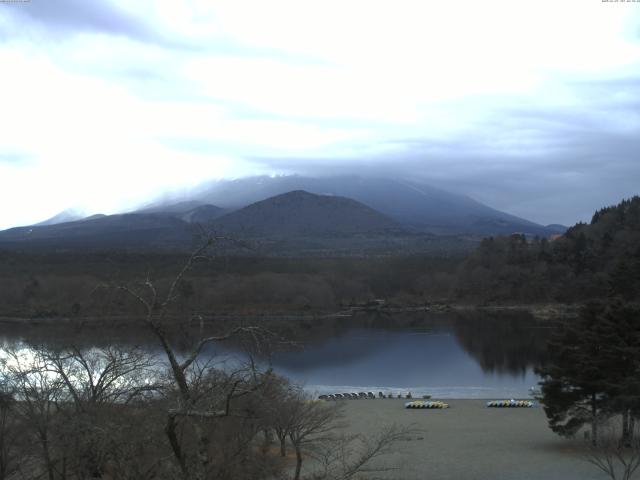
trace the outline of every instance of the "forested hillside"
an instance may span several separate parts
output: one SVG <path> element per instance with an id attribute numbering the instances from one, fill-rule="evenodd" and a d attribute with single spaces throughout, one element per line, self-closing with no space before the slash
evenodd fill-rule
<path id="1" fill-rule="evenodd" d="M 580 223 L 572 227 L 563 235 L 552 240 L 536 238 L 530 241 L 521 235 L 484 239 L 477 250 L 460 266 L 455 284 L 455 296 L 463 298 L 475 298 L 490 301 L 574 301 L 611 296 L 620 296 L 628 300 L 639 297 L 640 289 L 640 197 L 636 196 L 615 206 L 604 208 L 596 212 L 589 224 Z"/>

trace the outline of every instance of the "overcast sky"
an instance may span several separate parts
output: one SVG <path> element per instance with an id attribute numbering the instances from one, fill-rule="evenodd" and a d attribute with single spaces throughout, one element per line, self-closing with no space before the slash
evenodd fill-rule
<path id="1" fill-rule="evenodd" d="M 589 219 L 594 209 L 640 192 L 640 2 L 604 2 L 600 0 L 458 0 L 454 1 L 296 0 L 204 0 L 182 1 L 33 0 L 0 4 L 0 228 L 39 221 L 68 207 L 81 207 L 88 213 L 111 213 L 146 200 L 164 189 L 194 185 L 205 179 L 261 174 L 303 173 L 308 174 L 351 173 L 406 176 L 469 195 L 489 205 L 540 223 L 571 223 Z"/>

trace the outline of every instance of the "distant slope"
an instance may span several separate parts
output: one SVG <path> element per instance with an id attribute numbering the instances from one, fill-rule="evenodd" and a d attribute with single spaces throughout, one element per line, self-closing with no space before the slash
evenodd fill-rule
<path id="1" fill-rule="evenodd" d="M 550 224 L 545 227 L 551 234 L 561 234 L 565 233 L 568 229 L 569 227 L 559 224 Z"/>
<path id="2" fill-rule="evenodd" d="M 159 214 L 119 214 L 121 215 L 97 216 L 82 220 L 51 225 L 14 228 L 0 232 L 0 247 L 25 248 L 86 249 L 105 248 L 147 248 L 164 247 L 187 244 L 191 237 L 187 223 L 177 218 Z"/>
<path id="3" fill-rule="evenodd" d="M 46 226 L 21 227 L 0 232 L 0 248 L 37 249 L 78 249 L 82 250 L 109 249 L 184 249 L 192 246 L 195 222 L 241 239 L 253 238 L 269 245 L 267 251 L 283 254 L 302 252 L 369 251 L 373 249 L 393 249 L 394 237 L 406 235 L 397 222 L 362 204 L 348 198 L 316 195 L 301 191 L 293 191 L 261 201 L 231 213 L 212 205 L 201 205 L 185 212 L 192 204 L 187 203 L 155 209 L 153 213 L 133 213 L 105 216 L 94 216 L 78 221 Z M 367 238 L 359 237 L 363 233 Z"/>
<path id="4" fill-rule="evenodd" d="M 34 225 L 39 226 L 53 225 L 61 223 L 70 222 L 82 219 L 86 215 L 83 215 L 80 211 L 73 209 L 67 209 L 52 217 Z"/>
<path id="5" fill-rule="evenodd" d="M 301 190 L 297 190 L 263 200 L 219 218 L 213 225 L 220 230 L 253 236 L 270 237 L 304 236 L 321 235 L 351 235 L 359 233 L 380 233 L 400 230 L 400 225 L 396 222 L 380 213 L 354 200 L 348 198 L 313 194 Z"/>
<path id="6" fill-rule="evenodd" d="M 212 205 L 202 205 L 181 215 L 180 218 L 189 223 L 209 224 L 218 218 L 228 213 L 228 210 Z"/>
<path id="7" fill-rule="evenodd" d="M 237 208 L 293 190 L 303 190 L 311 193 L 347 197 L 362 203 L 405 225 L 436 234 L 476 234 L 487 235 L 508 234 L 517 232 L 535 235 L 547 235 L 558 232 L 535 223 L 491 208 L 466 196 L 451 193 L 418 182 L 388 178 L 348 176 L 315 178 L 299 176 L 285 176 L 269 177 L 263 176 L 227 181 L 216 181 L 204 185 L 193 193 L 193 198 L 208 203 L 212 203 L 225 208 Z"/>
<path id="8" fill-rule="evenodd" d="M 155 204 L 141 208 L 131 213 L 135 213 L 139 214 L 144 213 L 178 214 L 184 214 L 206 204 L 204 202 L 195 200 L 189 200 L 176 203 L 161 203 Z"/>
<path id="9" fill-rule="evenodd" d="M 134 211 L 133 214 L 146 214 L 150 213 L 178 218 L 188 223 L 208 223 L 228 212 L 228 210 L 196 200 L 189 200 L 176 203 L 161 203 Z"/>
<path id="10" fill-rule="evenodd" d="M 248 237 L 260 240 L 266 251 L 284 255 L 293 253 L 329 255 L 367 254 L 371 252 L 386 254 L 448 250 L 442 246 L 452 245 L 451 250 L 466 251 L 483 236 L 518 233 L 545 236 L 558 232 L 558 226 L 548 228 L 488 207 L 465 196 L 454 194 L 411 181 L 382 178 L 369 178 L 352 176 L 317 178 L 294 176 L 256 177 L 208 183 L 179 201 L 157 203 L 127 214 L 90 217 L 74 222 L 11 229 L 0 233 L 0 248 L 136 248 L 187 248 L 191 245 L 195 222 L 241 238 Z M 432 235 L 443 235 L 437 242 Z"/>

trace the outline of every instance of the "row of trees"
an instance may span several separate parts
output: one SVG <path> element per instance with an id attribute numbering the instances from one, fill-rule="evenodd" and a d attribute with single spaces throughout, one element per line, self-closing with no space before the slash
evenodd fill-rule
<path id="1" fill-rule="evenodd" d="M 364 303 L 375 298 L 386 298 L 400 302 L 420 303 L 429 300 L 446 298 L 453 284 L 454 272 L 459 259 L 441 259 L 424 256 L 363 258 L 263 258 L 238 256 L 197 264 L 189 279 L 181 284 L 179 301 L 200 311 L 246 313 L 320 311 L 335 310 L 349 303 Z M 128 314 L 132 308 L 132 303 L 121 297 L 91 294 L 95 285 L 109 281 L 128 284 L 143 271 L 152 271 L 156 285 L 166 285 L 171 282 L 174 272 L 168 265 L 178 269 L 184 260 L 170 254 L 130 255 L 112 252 L 100 254 L 74 255 L 64 252 L 41 255 L 0 251 L 0 315 L 26 317 L 62 317 L 79 318 L 97 316 L 109 310 L 114 315 Z"/>

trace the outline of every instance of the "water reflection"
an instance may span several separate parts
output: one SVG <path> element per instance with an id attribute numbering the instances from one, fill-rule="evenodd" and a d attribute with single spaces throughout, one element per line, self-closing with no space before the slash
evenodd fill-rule
<path id="1" fill-rule="evenodd" d="M 363 390 L 394 392 L 412 391 L 414 395 L 430 394 L 435 396 L 460 398 L 513 397 L 526 397 L 528 388 L 537 382 L 532 368 L 544 361 L 545 344 L 551 325 L 537 321 L 525 313 L 486 313 L 471 312 L 442 315 L 409 314 L 393 315 L 378 314 L 349 317 L 290 319 L 243 319 L 247 323 L 260 322 L 266 327 L 297 342 L 298 346 L 281 345 L 268 355 L 256 355 L 263 365 L 270 364 L 278 372 L 318 393 Z M 5 329 L 0 339 L 5 341 L 18 340 L 40 345 L 103 346 L 107 344 L 142 345 L 152 351 L 157 350 L 156 342 L 145 329 L 126 327 L 109 329 L 18 327 L 10 331 Z M 247 345 L 237 344 L 211 345 L 202 353 L 208 358 L 230 358 L 242 362 Z M 176 342 L 186 348 L 195 331 L 177 329 L 174 335 Z"/>
<path id="2" fill-rule="evenodd" d="M 554 323 L 539 321 L 526 312 L 504 312 L 498 313 L 476 312 L 474 314 L 458 315 L 452 323 L 453 330 L 462 347 L 473 356 L 485 372 L 495 372 L 500 374 L 523 375 L 534 367 L 540 365 L 544 362 L 546 351 L 546 341 Z"/>
<path id="3" fill-rule="evenodd" d="M 379 316 L 362 319 L 359 326 L 355 321 L 348 330 L 308 344 L 304 352 L 281 352 L 273 355 L 272 360 L 275 369 L 321 393 L 360 390 L 403 392 L 410 391 L 415 395 L 430 394 L 442 397 L 522 397 L 527 395 L 529 387 L 538 383 L 532 369 L 544 360 L 545 345 L 550 326 L 536 321 L 528 314 L 479 314 L 475 312 L 470 314 L 457 314 L 442 316 Z"/>

